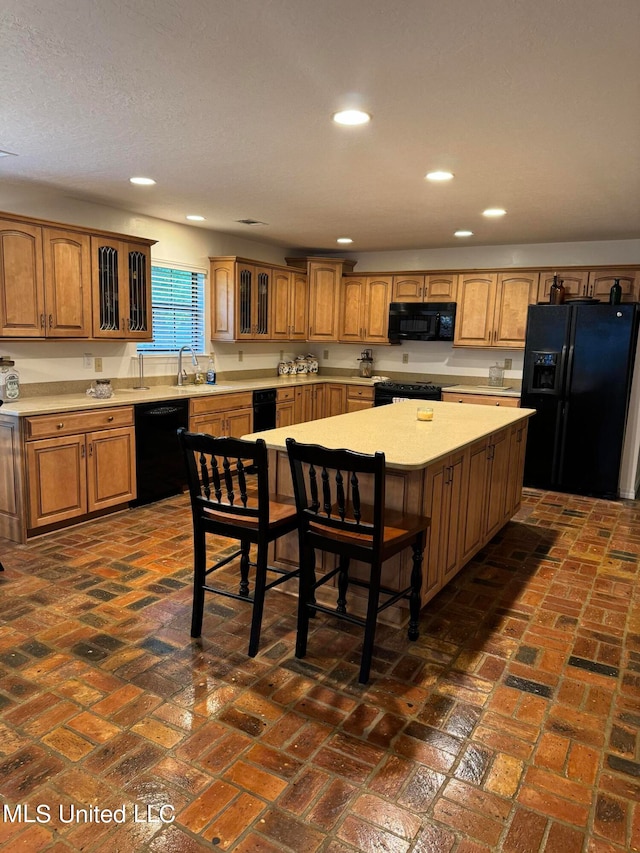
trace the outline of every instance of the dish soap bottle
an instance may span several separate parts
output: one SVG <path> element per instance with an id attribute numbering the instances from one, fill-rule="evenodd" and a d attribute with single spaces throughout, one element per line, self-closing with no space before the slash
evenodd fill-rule
<path id="1" fill-rule="evenodd" d="M 216 383 L 216 374 L 214 362 L 213 355 L 210 355 L 207 368 L 206 375 L 206 384 L 213 385 Z"/>
<path id="2" fill-rule="evenodd" d="M 617 305 L 621 303 L 622 293 L 622 289 L 620 283 L 620 279 L 616 278 L 610 290 L 609 303 L 613 305 Z"/>
<path id="3" fill-rule="evenodd" d="M 557 273 L 553 277 L 553 281 L 550 290 L 550 304 L 564 304 L 565 290 L 563 282 L 559 280 Z"/>

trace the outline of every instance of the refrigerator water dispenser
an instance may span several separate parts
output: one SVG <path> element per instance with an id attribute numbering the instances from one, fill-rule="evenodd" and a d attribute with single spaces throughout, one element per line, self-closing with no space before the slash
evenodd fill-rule
<path id="1" fill-rule="evenodd" d="M 553 392 L 558 391 L 559 372 L 558 370 L 560 353 L 556 352 L 533 352 L 533 366 L 531 386 L 530 390 L 533 392 Z"/>

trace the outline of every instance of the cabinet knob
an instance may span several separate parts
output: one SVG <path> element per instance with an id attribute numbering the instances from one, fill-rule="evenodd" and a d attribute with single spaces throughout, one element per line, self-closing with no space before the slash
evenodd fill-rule
<path id="1" fill-rule="evenodd" d="M 64 426 L 64 424 L 65 423 L 61 422 L 57 424 L 57 429 L 62 429 Z"/>
<path id="2" fill-rule="evenodd" d="M 109 421 L 107 422 L 110 422 L 114 420 L 114 416 L 110 415 L 112 416 L 108 416 L 107 420 Z"/>

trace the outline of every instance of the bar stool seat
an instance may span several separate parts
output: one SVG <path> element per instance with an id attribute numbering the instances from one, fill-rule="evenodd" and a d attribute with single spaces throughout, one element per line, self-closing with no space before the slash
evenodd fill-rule
<path id="1" fill-rule="evenodd" d="M 200 433 L 191 433 L 182 428 L 177 431 L 185 458 L 191 502 L 194 540 L 194 579 L 191 636 L 201 637 L 205 593 L 212 593 L 250 603 L 253 607 L 248 653 L 252 658 L 258 651 L 266 591 L 291 578 L 298 576 L 299 570 L 290 571 L 268 565 L 268 547 L 275 539 L 296 529 L 297 523 L 295 502 L 291 498 L 268 495 L 268 456 L 265 442 L 261 438 L 254 442 L 228 437 L 215 437 Z M 239 549 L 207 568 L 207 534 L 239 540 Z M 240 575 L 238 591 L 210 584 L 206 578 L 238 558 Z M 250 592 L 249 575 L 252 567 L 255 571 L 253 594 Z M 256 546 L 256 562 L 250 560 L 250 545 Z M 276 574 L 275 578 L 267 583 L 268 574 Z"/>
<path id="2" fill-rule="evenodd" d="M 385 509 L 385 455 L 380 452 L 370 455 L 343 449 L 334 450 L 313 444 L 301 444 L 289 437 L 286 442 L 290 464 L 297 511 L 300 558 L 300 586 L 296 656 L 302 659 L 306 655 L 310 616 L 319 610 L 365 628 L 359 679 L 360 683 L 368 683 L 378 614 L 401 599 L 408 599 L 410 616 L 408 630 L 409 640 L 417 640 L 422 578 L 422 562 L 425 534 L 430 524 L 430 518 Z M 408 547 L 412 547 L 413 555 L 410 585 L 403 589 L 392 589 L 380 584 L 383 562 Z M 350 584 L 367 589 L 367 610 L 365 619 L 348 613 L 346 596 Z M 335 608 L 317 603 L 314 592 L 337 576 L 338 591 Z M 338 566 L 317 578 L 315 567 L 315 550 L 338 555 Z M 350 577 L 349 572 L 351 559 L 369 564 L 368 579 Z M 370 504 L 363 501 L 365 495 L 374 498 Z"/>

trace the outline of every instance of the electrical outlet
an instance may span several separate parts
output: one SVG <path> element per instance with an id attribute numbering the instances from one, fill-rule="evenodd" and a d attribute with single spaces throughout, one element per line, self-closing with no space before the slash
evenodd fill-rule
<path id="1" fill-rule="evenodd" d="M 408 364 L 409 361 L 409 357 L 408 353 L 404 353 L 402 356 L 402 363 L 404 364 Z"/>
<path id="2" fill-rule="evenodd" d="M 103 370 L 103 359 L 100 357 L 96 357 L 94 361 L 94 368 L 96 372 L 102 372 Z"/>
<path id="3" fill-rule="evenodd" d="M 238 361 L 241 362 L 243 361 L 243 352 L 242 350 L 238 350 Z"/>
<path id="4" fill-rule="evenodd" d="M 92 358 L 93 358 L 91 353 L 84 353 L 83 356 L 83 368 L 86 369 L 91 369 L 92 365 Z"/>
<path id="5" fill-rule="evenodd" d="M 504 361 L 504 369 L 507 370 L 511 370 L 512 368 L 512 359 L 510 358 L 505 358 Z"/>
<path id="6" fill-rule="evenodd" d="M 284 351 L 282 350 L 280 350 L 279 360 L 281 363 L 284 359 Z"/>
<path id="7" fill-rule="evenodd" d="M 329 350 L 325 349 L 323 352 L 323 358 L 324 360 L 328 360 L 329 356 Z"/>

